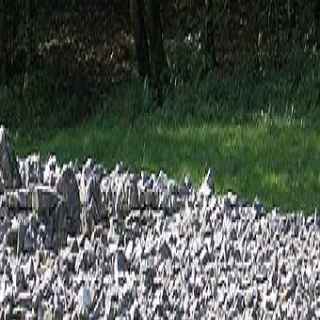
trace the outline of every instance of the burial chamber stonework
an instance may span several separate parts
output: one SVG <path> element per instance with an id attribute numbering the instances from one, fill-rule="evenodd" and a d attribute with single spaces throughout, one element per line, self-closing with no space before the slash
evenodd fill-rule
<path id="1" fill-rule="evenodd" d="M 170 178 L 162 170 L 158 173 L 132 172 L 120 162 L 111 170 L 89 158 L 85 163 L 73 162 L 62 165 L 54 154 L 44 158 L 35 153 L 23 159 L 15 154 L 7 128 L 0 126 L 0 319 L 316 319 L 320 317 L 320 223 L 317 215 L 306 217 L 300 214 L 284 215 L 275 210 L 268 213 L 260 202 L 247 203 L 231 191 L 224 195 L 216 193 L 214 185 L 214 171 L 209 169 L 198 189 L 187 176 L 181 184 Z"/>

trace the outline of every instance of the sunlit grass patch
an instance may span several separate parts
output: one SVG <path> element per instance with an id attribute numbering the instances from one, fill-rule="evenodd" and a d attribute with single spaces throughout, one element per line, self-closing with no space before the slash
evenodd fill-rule
<path id="1" fill-rule="evenodd" d="M 141 168 L 154 172 L 164 170 L 181 181 L 185 175 L 190 175 L 195 183 L 199 183 L 208 167 L 214 168 L 216 175 L 217 192 L 223 192 L 230 188 L 238 192 L 244 197 L 252 200 L 256 195 L 264 201 L 270 207 L 274 205 L 279 206 L 286 210 L 304 209 L 310 213 L 318 204 L 318 194 L 320 190 L 318 167 L 319 160 L 319 144 L 320 134 L 315 130 L 307 130 L 295 127 L 280 127 L 276 125 L 268 125 L 256 127 L 255 124 L 233 125 L 220 124 L 214 122 L 202 125 L 189 123 L 185 125 L 165 123 L 160 120 L 157 125 L 154 121 L 142 129 L 137 125 L 129 128 L 118 125 L 105 125 L 100 128 L 97 124 L 61 131 L 50 137 L 44 142 L 33 141 L 28 148 L 18 139 L 18 150 L 24 153 L 39 149 L 44 156 L 50 152 L 56 153 L 64 161 L 76 158 L 83 160 L 90 156 L 105 164 L 109 168 L 113 167 L 115 163 L 121 160 L 136 171 Z"/>

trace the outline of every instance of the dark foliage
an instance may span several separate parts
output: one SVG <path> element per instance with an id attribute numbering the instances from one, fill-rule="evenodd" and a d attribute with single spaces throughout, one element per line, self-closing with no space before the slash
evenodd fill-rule
<path id="1" fill-rule="evenodd" d="M 309 1 L 295 0 L 282 1 L 208 0 L 151 1 L 152 6 L 144 8 L 145 0 L 124 1 L 108 0 L 79 0 L 59 1 L 19 0 L 14 1 L 2 0 L 0 4 L 0 116 L 7 125 L 16 127 L 27 123 L 32 126 L 51 125 L 67 126 L 87 118 L 93 111 L 100 94 L 108 92 L 115 83 L 140 75 L 144 78 L 149 75 L 152 87 L 162 94 L 169 88 L 175 88 L 189 80 L 200 80 L 213 71 L 218 78 L 237 74 L 239 69 L 247 68 L 248 72 L 263 76 L 267 70 L 281 70 L 289 65 L 296 54 L 303 54 L 307 58 L 318 54 L 320 34 L 320 0 Z M 138 17 L 132 13 L 132 3 L 140 4 Z M 165 77 L 160 76 L 166 70 Z"/>

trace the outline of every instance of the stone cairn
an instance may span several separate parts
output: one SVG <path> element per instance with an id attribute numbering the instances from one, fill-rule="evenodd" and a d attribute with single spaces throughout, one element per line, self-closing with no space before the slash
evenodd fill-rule
<path id="1" fill-rule="evenodd" d="M 10 144 L 8 131 L 0 126 L 0 319 L 293 319 L 318 319 L 320 315 L 320 231 L 318 215 L 306 217 L 302 215 L 281 215 L 275 210 L 268 214 L 258 200 L 251 204 L 243 202 L 232 192 L 222 196 L 215 193 L 213 171 L 209 170 L 199 189 L 195 190 L 188 177 L 179 185 L 162 171 L 158 174 L 132 173 L 120 162 L 111 173 L 90 158 L 81 166 L 75 162 L 60 166 L 54 154 L 43 163 L 39 155 L 31 155 L 24 159 L 17 158 Z"/>

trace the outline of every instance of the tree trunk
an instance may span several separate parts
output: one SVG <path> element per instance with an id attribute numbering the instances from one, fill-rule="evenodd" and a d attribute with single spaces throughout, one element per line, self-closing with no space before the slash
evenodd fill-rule
<path id="1" fill-rule="evenodd" d="M 205 0 L 205 22 L 204 35 L 202 40 L 203 44 L 204 51 L 205 57 L 205 64 L 206 70 L 212 69 L 217 64 L 216 55 L 214 33 L 214 27 L 213 6 L 213 0 Z"/>
<path id="2" fill-rule="evenodd" d="M 25 55 L 26 53 L 25 62 L 24 78 L 23 85 L 23 92 L 24 92 L 28 89 L 30 77 L 30 74 L 32 66 L 32 58 L 34 51 L 34 43 L 33 22 L 35 6 L 34 8 L 33 3 L 34 0 L 26 0 L 24 1 L 25 5 L 24 7 L 25 37 Z"/>
<path id="3" fill-rule="evenodd" d="M 314 3 L 314 13 L 315 25 L 315 29 L 316 47 L 319 48 L 320 46 L 320 0 L 315 0 Z"/>
<path id="4" fill-rule="evenodd" d="M 163 39 L 163 35 L 161 18 L 160 1 L 158 0 L 146 0 L 146 2 L 148 17 L 149 36 L 150 52 L 151 76 L 156 85 L 160 85 L 162 78 L 163 73 L 167 67 L 167 62 L 164 48 Z"/>
<path id="5" fill-rule="evenodd" d="M 163 42 L 163 36 L 161 19 L 160 2 L 159 0 L 130 0 L 130 12 L 132 21 L 138 67 L 139 75 L 144 78 L 148 77 L 151 81 L 152 88 L 155 89 L 155 93 L 159 104 L 161 104 L 162 98 L 162 85 L 164 72 L 167 68 L 167 62 Z"/>
<path id="6" fill-rule="evenodd" d="M 9 61 L 8 60 L 8 56 L 7 52 L 8 46 L 7 17 L 7 13 L 5 0 L 0 0 L 0 67 L 0 73 L 1 71 L 0 79 L 0 83 L 1 85 L 6 83 L 7 81 L 7 70 Z"/>
<path id="7" fill-rule="evenodd" d="M 136 56 L 138 65 L 138 70 L 139 74 L 142 78 L 149 77 L 150 75 L 149 50 L 145 21 L 145 11 L 144 4 L 143 0 L 130 0 L 130 12 L 133 30 L 135 45 Z"/>

